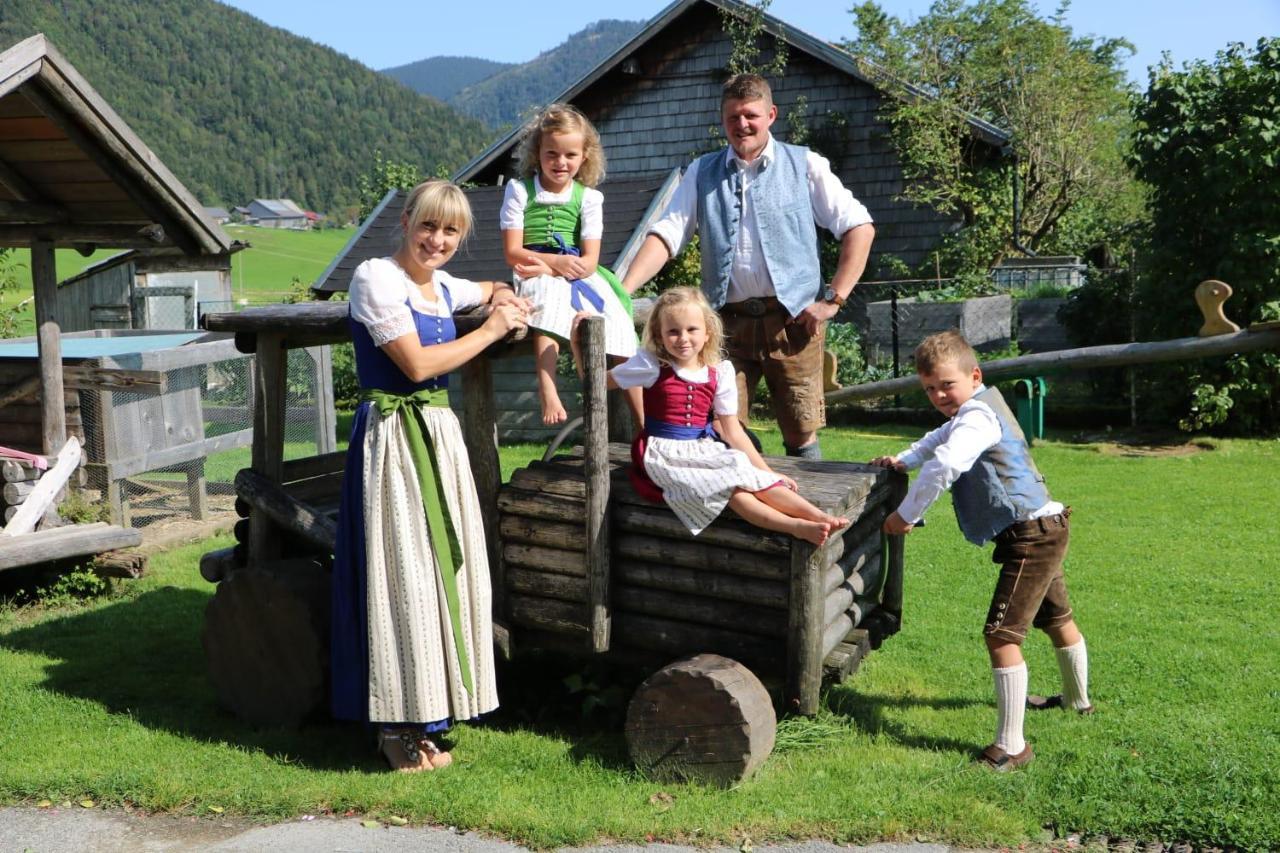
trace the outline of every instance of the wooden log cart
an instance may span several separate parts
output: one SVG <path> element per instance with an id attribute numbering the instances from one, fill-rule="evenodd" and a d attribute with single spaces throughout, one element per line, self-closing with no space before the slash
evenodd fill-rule
<path id="1" fill-rule="evenodd" d="M 632 490 L 625 475 L 628 445 L 608 442 L 602 319 L 584 323 L 584 445 L 517 471 L 504 486 L 500 477 L 490 360 L 520 354 L 529 344 L 515 339 L 496 345 L 460 370 L 464 394 L 463 429 L 485 518 L 494 593 L 495 642 L 504 657 L 539 648 L 655 666 L 656 673 L 639 687 L 627 710 L 626 737 L 635 763 L 656 778 L 683 778 L 727 785 L 744 778 L 763 762 L 773 747 L 776 718 L 767 684 L 784 712 L 814 715 L 824 679 L 841 680 L 901 625 L 903 543 L 880 532 L 881 522 L 906 492 L 905 476 L 862 464 L 772 458 L 769 463 L 797 480 L 804 495 L 825 510 L 853 518 L 851 526 L 821 547 L 752 527 L 728 512 L 695 539 L 666 507 L 646 502 Z M 202 557 L 201 573 L 219 586 L 207 609 L 202 641 L 219 701 L 248 721 L 262 725 L 292 725 L 326 705 L 328 585 L 344 453 L 284 461 L 285 362 L 287 349 L 348 340 L 345 302 L 269 306 L 204 316 L 205 329 L 234 332 L 239 350 L 256 353 L 252 466 L 237 475 L 238 545 Z M 478 326 L 483 317 L 458 315 L 460 334 Z"/>

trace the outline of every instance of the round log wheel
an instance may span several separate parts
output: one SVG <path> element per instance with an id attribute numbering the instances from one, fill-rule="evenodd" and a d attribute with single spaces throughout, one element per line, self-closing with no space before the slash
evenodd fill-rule
<path id="1" fill-rule="evenodd" d="M 646 680 L 637 690 L 628 708 L 625 732 L 631 758 L 644 773 L 659 781 L 687 780 L 727 787 L 751 775 L 766 759 L 774 746 L 777 719 L 770 697 L 758 678 L 739 662 L 718 655 L 702 654 L 668 665 Z"/>
<path id="2" fill-rule="evenodd" d="M 241 718 L 258 726 L 297 726 L 320 705 L 325 695 L 328 664 L 329 574 L 315 560 L 300 559 L 277 561 L 233 572 L 220 585 L 207 606 L 202 637 L 210 679 L 220 703 Z"/>

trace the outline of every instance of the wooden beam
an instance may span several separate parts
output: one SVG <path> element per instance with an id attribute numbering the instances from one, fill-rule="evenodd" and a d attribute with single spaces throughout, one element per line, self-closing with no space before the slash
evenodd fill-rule
<path id="1" fill-rule="evenodd" d="M 0 200 L 0 220 L 12 223 L 32 223 L 36 224 L 53 223 L 65 223 L 71 218 L 67 208 L 54 203 L 35 201 L 14 201 Z"/>
<path id="2" fill-rule="evenodd" d="M 79 441 L 73 436 L 60 449 L 56 464 L 41 476 L 32 492 L 28 495 L 17 512 L 0 533 L 0 538 L 20 536 L 31 531 L 44 515 L 46 509 L 52 506 L 58 493 L 68 481 L 80 462 L 81 448 Z"/>
<path id="3" fill-rule="evenodd" d="M 143 224 L 109 225 L 89 223 L 49 223 L 36 225 L 30 224 L 0 224 L 0 244 L 10 247 L 30 247 L 41 242 L 47 242 L 58 248 L 74 248 L 87 243 L 91 243 L 117 248 L 153 249 L 157 247 L 174 245 L 161 227 L 153 223 Z"/>
<path id="4" fill-rule="evenodd" d="M 610 590 L 610 520 L 609 515 L 610 477 L 604 319 L 598 316 L 585 319 L 581 325 L 585 373 L 583 381 L 584 447 L 586 549 L 584 555 L 588 585 L 588 601 L 592 651 L 600 654 L 610 649 L 612 614 Z"/>
<path id="5" fill-rule="evenodd" d="M 0 539 L 0 570 L 43 563 L 75 556 L 85 556 L 140 545 L 142 537 L 139 531 L 117 527 L 102 522 L 84 525 L 72 525 L 28 533 L 20 537 L 11 539 Z"/>
<path id="6" fill-rule="evenodd" d="M 37 329 L 37 346 L 41 379 L 42 395 L 43 450 L 44 454 L 53 454 L 66 443 L 66 422 L 61 353 L 61 333 L 57 316 L 57 285 L 55 253 L 52 244 L 42 243 L 33 246 L 30 251 Z"/>
<path id="7" fill-rule="evenodd" d="M 260 511 L 283 529 L 299 536 L 328 553 L 332 553 L 336 541 L 337 527 L 335 522 L 314 508 L 288 494 L 279 483 L 272 482 L 251 469 L 242 469 L 236 474 L 235 487 L 238 495 L 250 504 L 255 510 L 250 522 Z"/>
<path id="8" fill-rule="evenodd" d="M 1142 342 L 1095 346 L 1047 352 L 985 362 L 981 364 L 984 379 L 989 381 L 1001 378 L 1026 377 L 1064 371 L 1195 359 L 1263 350 L 1280 350 L 1280 329 L 1261 329 L 1256 331 L 1249 330 L 1203 338 L 1194 337 L 1155 342 Z M 826 395 L 826 403 L 831 404 L 887 396 L 918 388 L 920 380 L 914 375 L 839 389 Z"/>
<path id="9" fill-rule="evenodd" d="M 0 158 L 0 185 L 4 186 L 22 201 L 45 201 L 44 197 L 31 183 L 4 160 Z"/>

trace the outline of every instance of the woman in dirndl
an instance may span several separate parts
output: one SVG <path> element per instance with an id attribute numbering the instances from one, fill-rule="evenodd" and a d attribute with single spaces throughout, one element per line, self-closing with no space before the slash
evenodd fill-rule
<path id="1" fill-rule="evenodd" d="M 367 260 L 356 269 L 349 289 L 350 321 L 362 400 L 355 414 L 345 470 L 333 578 L 331 660 L 333 716 L 372 724 L 377 728 L 377 747 L 393 770 L 412 772 L 443 769 L 453 757 L 436 741 L 453 722 L 472 719 L 498 707 L 493 655 L 490 578 L 481 512 L 460 425 L 448 406 L 446 374 L 481 354 L 486 347 L 526 324 L 529 305 L 504 284 L 458 279 L 441 270 L 471 228 L 471 211 L 465 195 L 449 181 L 431 180 L 417 186 L 409 195 L 401 217 L 402 241 L 394 256 Z M 458 338 L 452 313 L 485 303 L 492 308 L 482 327 Z"/>

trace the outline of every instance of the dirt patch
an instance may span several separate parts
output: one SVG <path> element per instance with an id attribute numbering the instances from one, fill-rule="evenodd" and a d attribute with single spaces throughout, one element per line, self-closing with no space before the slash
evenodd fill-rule
<path id="1" fill-rule="evenodd" d="M 1216 444 L 1211 439 L 1201 438 L 1188 439 L 1183 435 L 1157 434 L 1121 434 L 1109 431 L 1104 433 L 1088 433 L 1075 436 L 1074 441 L 1096 445 L 1097 451 L 1105 455 L 1131 457 L 1185 457 L 1216 449 Z"/>

